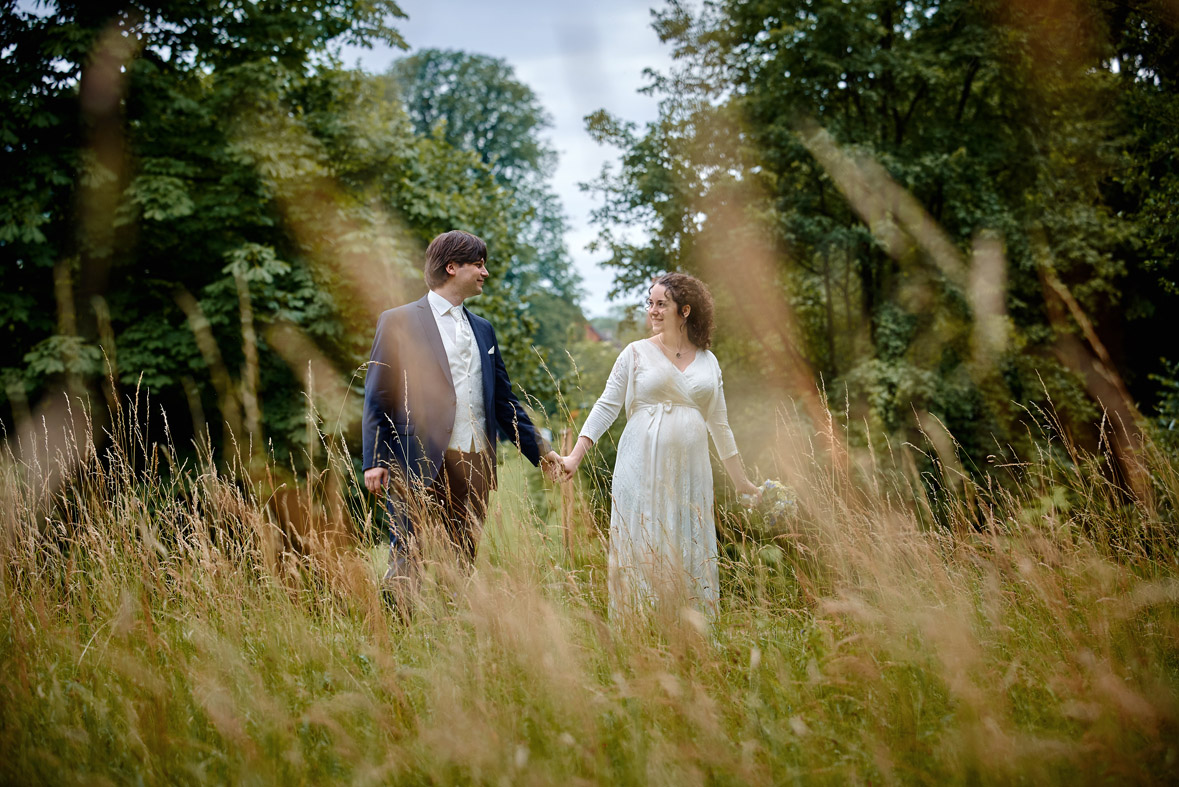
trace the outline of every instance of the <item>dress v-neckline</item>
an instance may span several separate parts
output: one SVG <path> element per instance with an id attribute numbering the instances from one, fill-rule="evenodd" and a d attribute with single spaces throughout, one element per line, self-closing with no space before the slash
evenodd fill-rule
<path id="1" fill-rule="evenodd" d="M 681 375 L 686 375 L 687 370 L 695 364 L 699 358 L 702 352 L 698 347 L 695 351 L 695 354 L 692 360 L 682 369 L 664 352 L 661 346 L 655 346 L 656 352 L 666 361 Z M 656 345 L 657 339 L 653 337 L 649 340 L 652 345 Z"/>

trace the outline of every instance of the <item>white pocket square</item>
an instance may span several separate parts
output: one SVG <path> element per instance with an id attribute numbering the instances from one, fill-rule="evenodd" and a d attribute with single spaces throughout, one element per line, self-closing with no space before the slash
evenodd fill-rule
<path id="1" fill-rule="evenodd" d="M 495 352 L 495 346 L 491 346 L 487 352 L 488 355 L 493 355 Z"/>

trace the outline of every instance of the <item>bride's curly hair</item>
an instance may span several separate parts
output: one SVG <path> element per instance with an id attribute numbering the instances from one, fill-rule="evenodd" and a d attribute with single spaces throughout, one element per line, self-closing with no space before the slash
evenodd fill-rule
<path id="1" fill-rule="evenodd" d="M 706 285 L 701 281 L 693 276 L 681 273 L 669 273 L 661 276 L 654 281 L 651 286 L 662 285 L 681 313 L 684 306 L 690 306 L 685 328 L 689 341 L 699 349 L 710 349 L 714 327 L 713 306 L 713 299 Z"/>

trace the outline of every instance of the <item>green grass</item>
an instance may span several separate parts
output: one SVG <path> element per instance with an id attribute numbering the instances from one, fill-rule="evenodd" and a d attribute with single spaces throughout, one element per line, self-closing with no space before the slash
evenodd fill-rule
<path id="1" fill-rule="evenodd" d="M 815 457 L 813 472 L 793 480 L 805 513 L 774 545 L 733 544 L 723 565 L 724 602 L 715 622 L 674 608 L 622 625 L 605 613 L 605 545 L 583 492 L 568 507 L 531 467 L 506 450 L 474 574 L 432 562 L 415 617 L 403 624 L 377 591 L 385 553 L 376 543 L 322 545 L 283 555 L 261 474 L 192 467 L 161 475 L 167 452 L 120 438 L 100 452 L 70 444 L 38 464 L 66 468 L 68 482 L 54 482 L 28 454 L 11 447 L 2 469 L 0 583 L 7 611 L 0 621 L 0 783 L 551 783 L 733 784 L 1174 782 L 1179 776 L 1179 582 L 1173 513 L 1179 489 L 1170 459 L 1152 454 L 1153 497 L 1128 501 L 1092 467 L 1076 472 L 1041 459 L 1024 467 L 1020 485 L 997 493 L 959 485 L 947 527 L 925 528 L 913 479 L 869 460 L 843 471 Z M 331 509 L 326 471 L 302 482 L 316 506 Z M 738 512 L 720 523 L 730 535 L 745 526 Z"/>

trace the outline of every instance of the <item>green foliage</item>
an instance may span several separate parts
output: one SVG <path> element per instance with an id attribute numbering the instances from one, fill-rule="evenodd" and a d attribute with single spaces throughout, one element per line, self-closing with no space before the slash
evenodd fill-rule
<path id="1" fill-rule="evenodd" d="M 537 135 L 552 124 L 534 92 L 516 79 L 513 69 L 502 59 L 456 51 L 427 49 L 393 63 L 388 75 L 388 90 L 403 103 L 416 133 L 424 136 L 435 134 L 456 148 L 475 152 L 482 163 L 492 168 L 503 184 L 513 184 L 549 174 L 556 163 L 556 153 Z"/>
<path id="2" fill-rule="evenodd" d="M 1165 373 L 1154 377 L 1161 391 L 1157 407 L 1157 426 L 1162 438 L 1175 447 L 1179 447 L 1179 362 L 1166 362 L 1165 367 Z"/>
<path id="3" fill-rule="evenodd" d="M 66 373 L 85 376 L 98 375 L 102 370 L 102 357 L 100 347 L 84 342 L 79 336 L 51 336 L 35 345 L 24 357 L 27 375 L 35 381 Z"/>
<path id="4" fill-rule="evenodd" d="M 831 395 L 858 403 L 889 431 L 915 432 L 914 406 L 956 423 L 951 429 L 972 447 L 1023 439 L 1008 402 L 1076 401 L 1087 396 L 1079 378 L 1052 372 L 1064 325 L 1050 321 L 1040 272 L 1051 269 L 1069 288 L 1136 396 L 1149 403 L 1159 394 L 1149 375 L 1158 370 L 1171 332 L 1162 315 L 1176 309 L 1175 244 L 1176 125 L 1175 28 L 1161 5 L 1086 2 L 1067 7 L 958 0 L 900 3 L 874 0 L 708 2 L 698 11 L 671 1 L 657 14 L 655 28 L 676 56 L 671 72 L 654 75 L 649 89 L 661 98 L 660 119 L 641 131 L 600 111 L 586 119 L 589 132 L 601 142 L 621 148 L 621 162 L 592 184 L 605 203 L 596 215 L 618 291 L 632 292 L 660 270 L 685 269 L 721 285 L 735 249 L 755 238 L 773 259 L 775 282 L 794 313 L 798 346 Z M 947 274 L 986 230 L 1000 234 L 1007 263 L 1005 309 L 1012 326 L 996 375 L 971 352 L 975 316 L 964 277 Z M 837 172 L 815 156 L 807 120 L 815 120 L 848 155 L 880 163 L 948 235 L 953 248 L 936 254 L 890 203 L 883 217 L 867 220 L 864 205 L 884 184 L 873 181 L 851 199 Z M 1066 418 L 1094 412 L 1092 405 L 1071 408 Z"/>
<path id="5" fill-rule="evenodd" d="M 521 358 L 519 382 L 551 412 L 557 410 L 557 388 L 569 366 L 564 356 L 569 331 L 580 329 L 585 320 L 577 305 L 580 278 L 573 269 L 564 242 L 567 221 L 548 181 L 556 162 L 556 154 L 541 135 L 552 123 L 533 90 L 516 79 L 513 69 L 501 59 L 458 51 L 427 49 L 395 62 L 383 80 L 386 96 L 402 103 L 415 134 L 475 155 L 470 170 L 478 173 L 489 172 L 495 181 L 504 232 L 488 239 L 494 274 L 509 297 L 526 308 L 527 332 L 553 375 L 522 371 L 536 367 L 536 358 Z"/>
<path id="6" fill-rule="evenodd" d="M 492 248 L 492 282 L 473 308 L 496 321 L 506 362 L 522 389 L 544 393 L 552 388 L 531 352 L 537 326 L 521 305 L 551 282 L 532 272 L 525 288 L 521 260 L 537 260 L 543 236 L 553 281 L 562 280 L 572 298 L 576 281 L 560 243 L 563 222 L 545 183 L 553 155 L 538 142 L 545 120 L 533 96 L 534 125 L 516 128 L 507 123 L 482 129 L 488 141 L 534 143 L 537 154 L 512 166 L 428 133 L 417 134 L 402 104 L 387 94 L 387 80 L 337 67 L 341 43 L 403 43 L 389 22 L 402 14 L 391 0 L 317 0 L 307 3 L 204 2 L 138 3 L 125 8 L 61 1 L 30 11 L 6 3 L 0 13 L 0 42 L 5 58 L 0 126 L 0 163 L 9 175 L 0 189 L 0 303 L 6 341 L 0 349 L 1 402 L 18 389 L 33 403 L 69 376 L 101 380 L 106 352 L 120 385 L 144 387 L 169 412 L 197 405 L 217 424 L 225 397 L 237 398 L 256 374 L 265 436 L 280 459 L 308 451 L 301 365 L 271 345 L 271 330 L 295 328 L 353 389 L 342 420 L 355 431 L 361 376 L 353 372 L 366 360 L 377 313 L 421 293 L 420 251 L 434 234 L 459 227 L 481 234 Z M 103 59 L 126 59 L 123 79 L 90 65 Z M 258 361 L 251 360 L 241 319 L 248 308 Z M 103 90 L 124 96 L 115 113 L 104 114 Z M 215 355 L 193 333 L 206 321 Z M 507 72 L 498 83 L 532 95 Z M 537 194 L 513 191 L 513 178 L 530 184 Z M 183 446 L 187 421 L 172 419 Z"/>

